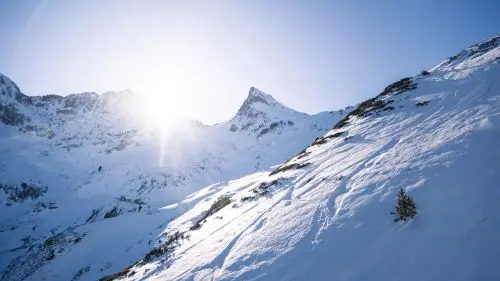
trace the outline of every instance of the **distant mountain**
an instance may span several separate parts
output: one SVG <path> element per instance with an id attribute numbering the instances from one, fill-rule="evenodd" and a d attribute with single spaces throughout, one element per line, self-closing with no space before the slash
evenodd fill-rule
<path id="1" fill-rule="evenodd" d="M 295 156 L 276 168 L 252 174 L 242 178 L 210 186 L 191 195 L 178 204 L 167 206 L 160 211 L 166 219 L 141 224 L 144 240 L 154 236 L 151 246 L 137 260 L 119 259 L 124 268 L 118 271 L 104 270 L 102 275 L 92 266 L 86 274 L 88 280 L 107 275 L 103 280 L 397 280 L 496 280 L 500 275 L 498 264 L 500 257 L 500 207 L 498 203 L 500 174 L 500 35 L 472 46 L 436 66 L 417 75 L 398 80 L 354 108 L 328 131 Z M 246 118 L 272 119 L 266 110 L 275 101 L 255 90 L 233 121 L 237 131 L 247 123 Z M 404 221 L 395 216 L 397 195 L 401 187 L 415 200 L 417 215 Z M 131 240 L 124 248 L 135 249 L 136 241 Z M 142 222 L 135 218 L 127 222 L 138 226 Z M 276 105 L 283 117 L 289 112 Z M 183 214 L 171 221 L 178 209 Z"/>
<path id="2" fill-rule="evenodd" d="M 129 90 L 118 92 L 73 94 L 66 96 L 49 95 L 33 97 L 24 95 L 10 78 L 0 75 L 0 214 L 0 280 L 70 280 L 82 268 L 82 280 L 93 280 L 97 277 L 122 268 L 124 260 L 135 260 L 151 247 L 149 240 L 155 240 L 155 234 L 146 239 L 143 232 L 148 228 L 129 223 L 136 219 L 147 223 L 163 224 L 166 218 L 160 208 L 181 201 L 189 194 L 209 185 L 216 187 L 218 183 L 270 168 L 290 158 L 316 138 L 326 132 L 343 116 L 343 112 L 327 112 L 311 115 L 297 112 L 282 105 L 269 95 L 253 88 L 236 115 L 231 120 L 212 126 L 207 126 L 196 120 L 182 120 L 166 133 L 149 126 L 141 116 L 137 105 L 141 97 Z M 66 264 L 65 272 L 55 268 L 59 263 Z M 177 209 L 167 217 L 180 214 L 183 209 Z M 130 249 L 130 241 L 138 244 Z M 124 234 L 127 238 L 117 239 Z"/>

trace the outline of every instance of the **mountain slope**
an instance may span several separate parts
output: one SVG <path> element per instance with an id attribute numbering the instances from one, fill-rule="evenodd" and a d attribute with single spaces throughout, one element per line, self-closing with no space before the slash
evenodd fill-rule
<path id="1" fill-rule="evenodd" d="M 411 78 L 403 79 L 387 87 L 376 97 L 362 103 L 336 124 L 334 128 L 298 155 L 271 172 L 262 172 L 202 190 L 190 196 L 181 204 L 166 207 L 164 211 L 189 208 L 185 213 L 166 225 L 159 237 L 171 237 L 155 243 L 157 247 L 143 258 L 109 279 L 144 280 L 430 280 L 495 280 L 500 274 L 497 262 L 500 258 L 500 208 L 496 201 L 498 195 L 500 147 L 497 140 L 500 136 L 500 35 L 475 45 L 448 59 L 429 71 Z M 396 223 L 390 213 L 394 210 L 396 193 L 402 186 L 415 198 L 418 213 L 414 220 Z M 191 208 L 193 201 L 200 201 Z"/>
<path id="2" fill-rule="evenodd" d="M 259 112 L 254 116 L 240 112 L 231 120 L 214 126 L 206 126 L 197 121 L 185 120 L 163 132 L 149 125 L 141 116 L 140 97 L 130 91 L 112 92 L 102 94 L 88 93 L 60 96 L 29 97 L 22 94 L 17 86 L 5 76 L 0 77 L 0 134 L 0 280 L 71 280 L 80 271 L 82 280 L 94 280 L 106 273 L 114 271 L 139 258 L 149 249 L 159 227 L 168 219 L 178 215 L 182 210 L 161 211 L 157 208 L 182 200 L 185 196 L 206 186 L 265 169 L 284 161 L 324 132 L 343 115 L 336 112 L 325 112 L 312 116 L 294 111 L 281 105 L 271 97 L 255 89 L 251 90 L 243 106 L 247 112 Z M 258 97 L 264 95 L 269 102 L 262 105 Z M 240 122 L 252 123 L 243 129 Z M 102 251 L 103 245 L 107 245 L 106 252 Z"/>

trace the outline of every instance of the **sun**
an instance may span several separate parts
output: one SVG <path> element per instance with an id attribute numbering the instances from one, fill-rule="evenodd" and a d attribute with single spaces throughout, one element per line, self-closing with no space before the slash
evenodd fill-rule
<path id="1" fill-rule="evenodd" d="M 179 128 L 180 123 L 186 118 L 186 110 L 183 99 L 179 96 L 166 90 L 156 89 L 158 90 L 140 91 L 136 100 L 136 104 L 141 121 L 148 129 L 157 129 L 163 132 L 174 130 Z"/>

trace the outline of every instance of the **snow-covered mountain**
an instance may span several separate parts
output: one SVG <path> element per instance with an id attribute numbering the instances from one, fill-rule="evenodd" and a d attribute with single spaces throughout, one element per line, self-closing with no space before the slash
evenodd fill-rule
<path id="1" fill-rule="evenodd" d="M 191 120 L 179 121 L 166 132 L 150 126 L 141 115 L 141 97 L 131 91 L 75 94 L 63 97 L 54 95 L 33 97 L 23 95 L 14 82 L 0 74 L 0 215 L 0 280 L 71 280 L 82 268 L 82 280 L 92 280 L 120 269 L 129 262 L 139 258 L 152 247 L 158 230 L 168 219 L 182 213 L 183 209 L 177 209 L 166 214 L 158 208 L 181 201 L 187 195 L 202 188 L 269 168 L 291 157 L 308 145 L 312 140 L 328 131 L 342 116 L 342 112 L 325 112 L 310 116 L 283 106 L 272 97 L 253 87 L 236 115 L 230 121 L 210 126 Z"/>
<path id="2" fill-rule="evenodd" d="M 466 49 L 429 70 L 389 85 L 374 97 L 345 112 L 322 113 L 312 116 L 293 111 L 253 87 L 234 119 L 214 126 L 207 126 L 195 121 L 187 121 L 165 135 L 147 127 L 137 115 L 135 95 L 130 91 L 98 95 L 91 93 L 66 96 L 25 97 L 6 76 L 0 80 L 0 119 L 5 125 L 0 125 L 0 214 L 0 280 L 287 280 L 496 280 L 500 274 L 497 263 L 500 258 L 500 207 L 496 204 L 500 150 L 497 140 L 500 136 L 500 35 Z M 394 222 L 395 194 L 403 187 L 415 199 L 418 214 L 412 221 Z"/>
<path id="3" fill-rule="evenodd" d="M 333 129 L 314 141 L 309 147 L 273 170 L 258 172 L 239 179 L 210 186 L 189 196 L 181 202 L 161 209 L 166 218 L 155 232 L 152 221 L 143 231 L 145 237 L 157 236 L 149 250 L 138 260 L 129 262 L 123 269 L 101 280 L 424 280 L 497 280 L 500 275 L 498 264 L 500 257 L 500 207 L 498 203 L 500 175 L 500 35 L 466 49 L 431 69 L 413 77 L 404 78 L 388 86 L 374 98 L 364 101 L 336 124 Z M 400 188 L 404 188 L 415 200 L 418 213 L 413 220 L 394 222 L 395 197 Z M 169 221 L 176 210 L 185 210 L 181 216 Z M 82 275 L 97 276 L 92 270 Z M 83 272 L 89 268 L 82 264 Z"/>

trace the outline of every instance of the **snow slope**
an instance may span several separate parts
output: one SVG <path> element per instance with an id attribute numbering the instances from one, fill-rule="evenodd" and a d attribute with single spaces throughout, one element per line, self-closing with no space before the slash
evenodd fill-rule
<path id="1" fill-rule="evenodd" d="M 181 201 L 187 195 L 204 187 L 265 169 L 284 161 L 309 144 L 314 138 L 323 134 L 343 115 L 338 112 L 324 112 L 312 116 L 289 109 L 255 88 L 251 89 L 248 97 L 233 119 L 210 127 L 198 121 L 184 120 L 164 131 L 149 125 L 141 114 L 140 97 L 131 91 L 75 94 L 64 97 L 54 96 L 26 97 L 10 79 L 0 74 L 0 280 L 94 280 L 119 269 L 143 256 L 150 248 L 158 233 L 169 219 L 182 213 L 183 209 L 159 210 L 163 206 Z"/>
<path id="2" fill-rule="evenodd" d="M 500 35 L 462 51 L 425 73 L 392 84 L 376 97 L 362 103 L 327 133 L 303 151 L 273 171 L 255 173 L 240 179 L 208 187 L 187 197 L 182 203 L 163 208 L 164 213 L 183 208 L 185 212 L 157 232 L 163 241 L 155 240 L 155 247 L 161 246 L 110 279 L 139 280 L 483 280 L 497 280 L 500 276 L 498 264 L 500 257 L 500 206 L 497 201 L 499 196 L 500 118 Z M 402 186 L 416 200 L 418 214 L 413 221 L 396 223 L 390 212 L 394 210 L 396 193 Z M 221 196 L 230 196 L 231 203 L 224 206 L 219 204 Z"/>

